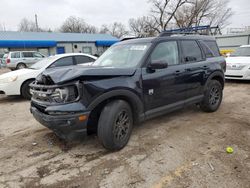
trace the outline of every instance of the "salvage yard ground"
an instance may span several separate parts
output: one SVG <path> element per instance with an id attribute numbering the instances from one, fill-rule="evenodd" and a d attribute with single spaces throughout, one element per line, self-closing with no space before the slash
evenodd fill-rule
<path id="1" fill-rule="evenodd" d="M 121 151 L 113 153 L 107 152 L 98 142 L 97 136 L 90 136 L 81 142 L 73 143 L 66 143 L 60 140 L 49 130 L 45 128 L 35 121 L 29 111 L 29 102 L 19 97 L 10 97 L 0 96 L 0 187 L 70 187 L 74 188 L 83 187 L 93 188 L 100 187 L 116 188 L 129 187 L 157 188 L 164 187 L 183 187 L 198 188 L 202 187 L 227 188 L 250 188 L 250 82 L 228 82 L 225 87 L 224 98 L 222 105 L 218 112 L 209 114 L 202 112 L 194 106 L 148 121 L 135 127 L 130 141 L 127 147 Z M 233 154 L 226 154 L 226 146 L 231 146 L 235 149 Z"/>

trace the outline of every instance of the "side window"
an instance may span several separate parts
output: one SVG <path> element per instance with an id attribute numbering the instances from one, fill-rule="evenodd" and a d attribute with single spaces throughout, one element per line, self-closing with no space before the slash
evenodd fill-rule
<path id="1" fill-rule="evenodd" d="M 65 66 L 69 66 L 74 64 L 73 61 L 73 57 L 71 56 L 69 57 L 65 57 L 58 60 L 51 65 L 50 68 L 55 67 Z"/>
<path id="2" fill-rule="evenodd" d="M 94 62 L 94 60 L 93 59 L 88 57 L 89 56 L 77 56 L 75 57 L 76 61 L 77 64 L 81 64 L 85 63 Z"/>
<path id="3" fill-rule="evenodd" d="M 33 56 L 39 58 L 43 58 L 43 55 L 39 54 L 41 53 L 35 52 L 34 51 Z"/>
<path id="4" fill-rule="evenodd" d="M 197 42 L 193 40 L 189 40 L 185 41 L 180 42 L 182 43 L 182 47 L 184 59 L 185 62 L 188 63 L 197 62 L 202 60 L 203 59 L 202 57 L 202 53 L 200 48 Z"/>
<path id="5" fill-rule="evenodd" d="M 33 56 L 33 52 L 23 52 L 23 57 L 28 58 L 32 58 Z"/>
<path id="6" fill-rule="evenodd" d="M 204 53 L 205 53 L 206 58 L 214 57 L 213 51 L 202 41 L 200 41 L 200 44 L 202 48 Z"/>
<path id="7" fill-rule="evenodd" d="M 151 61 L 165 60 L 168 64 L 169 65 L 175 65 L 179 64 L 178 46 L 177 42 L 175 41 L 169 41 L 167 42 L 163 42 L 157 45 L 153 52 L 152 51 L 151 57 Z"/>
<path id="8" fill-rule="evenodd" d="M 204 41 L 204 42 L 210 49 L 213 53 L 215 57 L 216 55 L 216 57 L 220 56 L 219 48 L 218 47 L 216 41 Z"/>
<path id="9" fill-rule="evenodd" d="M 20 58 L 20 53 L 18 52 L 15 52 L 11 53 L 11 58 Z"/>

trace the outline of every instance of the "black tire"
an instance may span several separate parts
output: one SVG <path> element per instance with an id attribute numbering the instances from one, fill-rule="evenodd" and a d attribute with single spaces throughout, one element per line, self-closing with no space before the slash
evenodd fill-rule
<path id="1" fill-rule="evenodd" d="M 200 104 L 200 107 L 203 111 L 208 112 L 213 112 L 217 111 L 220 106 L 221 102 L 222 102 L 223 94 L 223 90 L 222 86 L 220 82 L 216 80 L 210 80 L 205 91 L 204 99 L 203 100 Z"/>
<path id="2" fill-rule="evenodd" d="M 26 68 L 27 66 L 23 63 L 19 63 L 16 68 L 17 70 Z"/>
<path id="3" fill-rule="evenodd" d="M 21 93 L 22 97 L 28 100 L 30 100 L 32 96 L 30 92 L 30 88 L 29 85 L 35 80 L 29 80 L 25 82 L 24 82 L 21 88 Z"/>
<path id="4" fill-rule="evenodd" d="M 101 143 L 106 149 L 114 151 L 119 150 L 125 147 L 128 142 L 131 135 L 132 130 L 133 126 L 133 117 L 131 109 L 128 103 L 122 100 L 117 100 L 112 102 L 111 102 L 104 107 L 101 113 L 98 124 L 98 137 Z"/>

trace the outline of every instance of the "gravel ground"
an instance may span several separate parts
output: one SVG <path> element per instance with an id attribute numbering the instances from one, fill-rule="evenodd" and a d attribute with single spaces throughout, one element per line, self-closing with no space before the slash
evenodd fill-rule
<path id="1" fill-rule="evenodd" d="M 59 139 L 49 130 L 37 123 L 29 112 L 29 102 L 19 97 L 10 97 L 0 96 L 0 187 L 69 187 L 73 188 L 83 187 L 94 188 L 98 187 L 117 188 L 129 187 L 156 188 L 164 187 L 217 188 L 250 188 L 250 82 L 230 82 L 226 84 L 222 106 L 216 113 L 204 113 L 194 106 L 148 121 L 135 127 L 129 144 L 122 151 L 111 153 L 101 147 L 96 136 L 87 137 L 83 141 L 67 143 Z M 229 146 L 234 148 L 234 154 L 227 154 L 225 150 Z"/>

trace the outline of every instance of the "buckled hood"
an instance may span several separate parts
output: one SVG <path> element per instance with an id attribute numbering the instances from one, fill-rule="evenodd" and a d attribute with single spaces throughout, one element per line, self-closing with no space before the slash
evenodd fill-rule
<path id="1" fill-rule="evenodd" d="M 135 74 L 136 68 L 116 68 L 112 67 L 88 66 L 83 66 L 80 65 L 76 66 L 64 67 L 47 69 L 36 79 L 38 80 L 43 77 L 47 77 L 48 78 L 54 82 L 54 84 L 60 84 L 82 77 L 98 77 L 125 76 L 131 76 Z"/>

